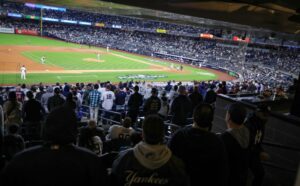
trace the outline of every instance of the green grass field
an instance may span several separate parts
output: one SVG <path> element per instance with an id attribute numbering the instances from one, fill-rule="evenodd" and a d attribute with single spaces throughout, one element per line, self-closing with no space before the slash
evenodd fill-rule
<path id="1" fill-rule="evenodd" d="M 30 84 L 42 82 L 44 83 L 65 82 L 94 82 L 98 80 L 103 81 L 108 81 L 116 82 L 130 80 L 163 81 L 173 80 L 180 81 L 203 80 L 207 80 L 218 79 L 217 75 L 201 69 L 184 66 L 185 74 L 181 73 L 168 71 L 160 71 L 158 70 L 170 66 L 170 62 L 158 59 L 154 59 L 149 57 L 136 55 L 118 51 L 111 50 L 107 54 L 106 49 L 100 48 L 92 48 L 89 52 L 88 47 L 84 47 L 86 52 L 44 51 L 24 51 L 20 54 L 39 64 L 41 56 L 46 56 L 46 65 L 61 68 L 70 72 L 66 73 L 63 71 L 60 73 L 47 73 L 47 70 L 43 73 L 30 73 L 30 69 L 28 69 L 27 80 L 20 80 L 20 73 L 2 73 L 0 76 L 0 84 L 9 84 L 26 83 Z M 78 50 L 81 46 L 70 43 L 37 37 L 11 34 L 0 34 L 0 45 L 21 46 L 47 46 L 52 48 L 59 47 L 66 47 L 71 50 L 75 48 Z M 95 51 L 102 51 L 100 58 L 104 62 L 87 62 L 86 59 L 97 59 Z M 94 72 L 88 72 L 88 70 L 93 70 Z M 86 70 L 83 72 L 77 73 L 82 70 Z M 153 69 L 153 64 L 157 68 Z M 2 67 L 0 63 L 0 72 Z M 122 72 L 119 70 L 124 70 L 128 70 Z M 102 72 L 95 72 L 97 70 Z"/>

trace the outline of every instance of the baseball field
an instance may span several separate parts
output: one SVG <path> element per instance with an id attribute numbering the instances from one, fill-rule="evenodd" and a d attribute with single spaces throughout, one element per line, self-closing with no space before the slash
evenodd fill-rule
<path id="1" fill-rule="evenodd" d="M 174 80 L 179 81 L 206 80 L 229 80 L 234 78 L 225 73 L 208 69 L 194 67 L 187 65 L 183 65 L 183 70 L 178 70 L 179 64 L 174 62 L 146 56 L 137 55 L 119 51 L 103 48 L 98 48 L 85 46 L 52 39 L 33 36 L 29 36 L 13 34 L 0 34 L 0 85 L 12 85 L 20 83 L 32 84 L 41 82 L 45 83 L 66 82 L 74 83 L 79 82 L 94 82 L 98 80 L 115 82 L 131 80 L 162 81 Z M 20 75 L 20 69 L 23 64 L 27 70 L 26 80 L 21 80 Z M 40 59 L 45 56 L 44 65 Z"/>

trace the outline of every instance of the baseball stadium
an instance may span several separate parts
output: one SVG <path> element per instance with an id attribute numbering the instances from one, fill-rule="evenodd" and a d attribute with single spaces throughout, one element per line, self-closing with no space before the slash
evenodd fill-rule
<path id="1" fill-rule="evenodd" d="M 163 59 L 146 56 L 132 54 L 116 50 L 98 47 L 93 47 L 66 42 L 45 37 L 31 36 L 12 34 L 0 34 L 1 44 L 0 45 L 1 53 L 1 58 L 0 62 L 1 66 L 1 84 L 11 84 L 26 83 L 33 84 L 37 82 L 51 83 L 62 82 L 70 82 L 74 83 L 79 82 L 94 82 L 98 80 L 115 82 L 132 80 L 161 81 L 166 81 L 173 80 L 177 81 L 210 80 L 231 80 L 235 78 L 227 73 L 209 69 L 196 67 L 187 64 L 183 64 L 183 70 L 179 69 L 180 65 L 178 62 L 168 61 Z M 20 78 L 20 69 L 22 65 L 26 65 L 27 71 L 26 81 Z M 43 65 L 40 59 L 44 56 L 46 59 Z M 98 53 L 101 57 L 98 59 Z"/>
<path id="2" fill-rule="evenodd" d="M 47 185 L 147 186 L 300 186 L 300 14 L 300 1 L 290 0 L 150 0 L 0 0 L 0 186 L 21 185 L 41 186 Z"/>

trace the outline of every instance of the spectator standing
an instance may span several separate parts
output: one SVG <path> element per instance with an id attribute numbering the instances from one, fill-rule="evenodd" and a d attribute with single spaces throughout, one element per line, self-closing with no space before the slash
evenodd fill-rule
<path id="1" fill-rule="evenodd" d="M 42 95 L 45 93 L 44 88 L 43 86 L 39 86 L 39 93 L 38 91 L 35 97 L 36 100 L 40 102 L 41 102 L 42 98 Z"/>
<path id="2" fill-rule="evenodd" d="M 19 126 L 22 122 L 22 103 L 18 101 L 17 102 L 16 92 L 12 91 L 13 92 L 9 92 L 8 99 L 4 104 L 3 106 L 3 110 L 5 119 L 4 123 L 8 126 L 12 124 L 19 124 Z"/>
<path id="3" fill-rule="evenodd" d="M 26 94 L 27 98 L 28 96 L 28 101 L 25 102 L 22 109 L 23 121 L 26 122 L 35 123 L 39 123 L 43 118 L 43 114 L 45 113 L 44 109 L 41 104 L 41 103 L 34 99 L 33 94 L 31 91 L 28 91 Z"/>
<path id="4" fill-rule="evenodd" d="M 228 164 L 226 155 L 225 147 L 223 143 L 218 136 L 213 133 L 209 131 L 212 125 L 214 114 L 213 108 L 208 104 L 200 104 L 194 109 L 193 116 L 193 125 L 178 130 L 171 138 L 169 142 L 169 146 L 174 155 L 182 159 L 187 167 L 187 172 L 190 177 L 191 183 L 192 186 L 204 185 L 215 186 L 226 186 L 227 180 Z"/>
<path id="5" fill-rule="evenodd" d="M 168 147 L 163 143 L 164 139 L 164 125 L 163 121 L 159 116 L 155 115 L 148 115 L 143 122 L 143 141 L 139 143 L 133 148 L 127 150 L 120 153 L 120 155 L 114 162 L 112 168 L 112 186 L 131 185 L 157 185 L 180 186 L 185 186 L 189 185 L 184 166 L 183 162 L 174 156 Z"/>
<path id="6" fill-rule="evenodd" d="M 180 86 L 179 89 L 179 94 L 174 100 L 171 106 L 172 121 L 173 124 L 176 124 L 180 126 L 184 126 L 188 124 L 189 124 L 187 119 L 192 111 L 192 105 L 189 99 L 186 94 L 186 89 L 184 86 Z"/>
<path id="7" fill-rule="evenodd" d="M 109 111 L 111 111 L 113 107 L 115 98 L 115 96 L 114 92 L 111 91 L 111 85 L 107 85 L 106 88 L 106 89 L 103 93 L 101 97 L 102 105 L 103 110 L 104 108 L 104 112 L 103 117 L 109 119 L 110 119 L 110 115 Z M 104 120 L 103 122 L 105 125 L 106 121 L 106 120 Z"/>
<path id="8" fill-rule="evenodd" d="M 53 110 L 57 107 L 61 106 L 63 105 L 65 101 L 61 94 L 59 93 L 61 92 L 59 88 L 57 86 L 54 90 L 54 94 L 53 96 L 49 98 L 47 106 L 49 111 L 51 112 Z"/>
<path id="9" fill-rule="evenodd" d="M 47 113 L 51 112 L 48 110 L 48 102 L 49 98 L 53 96 L 54 94 L 53 95 L 53 90 L 52 86 L 48 86 L 47 89 L 46 93 L 43 94 L 41 98 L 41 103 L 46 113 Z"/>
<path id="10" fill-rule="evenodd" d="M 192 112 L 196 106 L 201 103 L 202 103 L 203 99 L 202 95 L 199 93 L 199 91 L 198 86 L 194 86 L 193 91 L 189 96 L 188 96 L 191 102 L 192 106 Z"/>
<path id="11" fill-rule="evenodd" d="M 90 91 L 89 96 L 88 103 L 89 101 L 90 111 L 90 120 L 95 120 L 97 124 L 98 120 L 98 113 L 100 105 L 101 94 L 98 90 L 99 86 L 100 85 L 96 84 L 94 85 L 94 89 Z"/>
<path id="12" fill-rule="evenodd" d="M 115 101 L 116 107 L 116 111 L 121 111 L 125 109 L 125 103 L 127 95 L 124 91 L 119 88 L 117 88 L 115 92 L 115 97 L 116 97 Z"/>
<path id="13" fill-rule="evenodd" d="M 229 177 L 228 186 L 245 186 L 247 178 L 248 171 L 249 153 L 249 143 L 250 137 L 249 130 L 245 127 L 244 123 L 246 116 L 247 112 L 243 105 L 239 103 L 235 103 L 230 105 L 226 114 L 225 120 L 228 128 L 221 136 L 226 148 L 229 166 Z"/>
<path id="14" fill-rule="evenodd" d="M 146 100 L 143 108 L 144 114 L 146 116 L 152 114 L 158 114 L 159 109 L 160 111 L 161 105 L 161 101 L 158 97 L 158 90 L 156 88 L 152 88 L 151 93 L 151 97 Z"/>
<path id="15" fill-rule="evenodd" d="M 267 105 L 259 105 L 257 109 L 252 113 L 249 115 L 245 123 L 245 126 L 249 129 L 250 133 L 250 148 L 249 167 L 252 172 L 254 176 L 254 178 L 252 182 L 252 186 L 260 186 L 262 185 L 265 172 L 261 161 L 268 160 L 270 156 L 266 153 L 262 147 L 262 143 L 265 135 L 265 126 L 268 120 L 268 118 L 270 110 Z"/>
<path id="16" fill-rule="evenodd" d="M 139 92 L 139 87 L 136 85 L 134 88 L 134 92 L 130 97 L 128 101 L 128 116 L 132 119 L 132 123 L 135 123 L 139 114 L 139 110 L 143 103 L 143 97 Z"/>

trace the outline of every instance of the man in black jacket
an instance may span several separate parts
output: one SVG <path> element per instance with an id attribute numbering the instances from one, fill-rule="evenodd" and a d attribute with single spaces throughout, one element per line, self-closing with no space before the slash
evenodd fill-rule
<path id="1" fill-rule="evenodd" d="M 48 109 L 50 112 L 57 107 L 61 106 L 63 105 L 65 101 L 60 94 L 60 90 L 58 87 L 54 89 L 54 94 L 53 96 L 49 98 L 47 105 Z"/>
<path id="2" fill-rule="evenodd" d="M 145 116 L 153 114 L 157 114 L 161 107 L 161 101 L 158 97 L 158 90 L 156 88 L 152 88 L 151 93 L 151 97 L 147 99 L 144 105 L 143 111 Z"/>
<path id="3" fill-rule="evenodd" d="M 128 101 L 128 113 L 127 113 L 130 118 L 132 119 L 132 123 L 135 123 L 139 114 L 139 108 L 142 106 L 143 102 L 143 97 L 139 92 L 139 87 L 136 85 L 134 88 L 134 94 L 131 95 Z"/>
<path id="4" fill-rule="evenodd" d="M 225 120 L 228 128 L 221 136 L 226 148 L 229 165 L 229 179 L 228 186 L 245 186 L 247 178 L 248 171 L 249 149 L 249 130 L 245 127 L 244 123 L 247 113 L 245 107 L 239 103 L 235 103 L 230 105 L 227 111 Z"/>
<path id="5" fill-rule="evenodd" d="M 268 120 L 269 112 L 270 110 L 268 106 L 263 104 L 264 105 L 259 105 L 257 109 L 252 113 L 248 116 L 246 123 L 245 121 L 245 126 L 249 129 L 250 133 L 250 148 L 249 167 L 252 172 L 254 176 L 254 178 L 252 182 L 252 186 L 261 186 L 263 182 L 263 180 L 265 173 L 261 160 L 268 160 L 270 156 L 266 153 L 262 147 L 262 143 L 265 133 L 265 126 Z"/>
<path id="6" fill-rule="evenodd" d="M 222 142 L 215 134 L 209 131 L 211 127 L 213 119 L 213 108 L 208 104 L 199 104 L 195 109 L 193 115 L 194 120 L 193 125 L 178 130 L 171 138 L 169 142 L 169 146 L 172 152 L 178 157 L 183 160 L 187 168 L 187 172 L 190 177 L 191 183 L 192 186 L 204 185 L 207 186 L 227 186 L 227 173 L 228 171 L 227 158 L 224 144 Z"/>
<path id="7" fill-rule="evenodd" d="M 172 119 L 172 123 L 175 124 L 182 126 L 189 124 L 187 119 L 188 119 L 189 114 L 192 112 L 192 105 L 189 99 L 186 94 L 186 90 L 185 86 L 180 86 L 178 92 L 179 90 L 179 95 L 176 97 L 172 103 L 171 108 L 171 114 L 173 115 Z"/>

